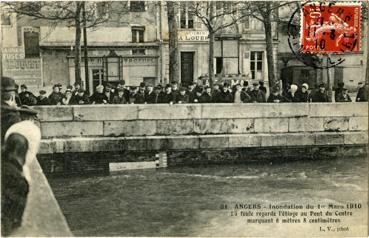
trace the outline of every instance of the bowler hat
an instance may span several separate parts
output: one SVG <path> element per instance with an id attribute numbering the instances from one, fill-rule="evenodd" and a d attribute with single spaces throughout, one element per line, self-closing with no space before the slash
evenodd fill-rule
<path id="1" fill-rule="evenodd" d="M 255 81 L 255 82 L 252 83 L 253 86 L 255 86 L 259 85 L 259 83 Z"/>
<path id="2" fill-rule="evenodd" d="M 1 91 L 3 92 L 16 91 L 16 88 L 14 79 L 7 77 L 2 77 L 1 84 Z"/>
<path id="3" fill-rule="evenodd" d="M 320 83 L 319 86 L 320 87 L 325 87 L 325 84 L 324 83 Z"/>

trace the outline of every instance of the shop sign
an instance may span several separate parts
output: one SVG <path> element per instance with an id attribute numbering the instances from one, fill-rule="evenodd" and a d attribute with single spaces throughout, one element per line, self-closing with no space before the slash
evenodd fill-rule
<path id="1" fill-rule="evenodd" d="M 181 41 L 208 41 L 208 32 L 206 31 L 178 31 L 178 40 Z"/>
<path id="2" fill-rule="evenodd" d="M 7 59 L 3 60 L 3 64 L 4 76 L 6 76 L 14 78 L 16 82 L 20 85 L 21 84 L 25 84 L 28 86 L 38 86 L 41 82 L 41 60 L 38 58 L 34 58 L 30 59 Z"/>
<path id="3" fill-rule="evenodd" d="M 23 47 L 7 47 L 2 49 L 2 58 L 3 60 L 12 59 L 24 59 L 25 57 L 25 53 Z"/>
<path id="4" fill-rule="evenodd" d="M 155 58 L 143 57 L 137 58 L 139 57 L 124 57 L 123 60 L 123 65 L 156 65 L 157 63 L 157 59 Z"/>

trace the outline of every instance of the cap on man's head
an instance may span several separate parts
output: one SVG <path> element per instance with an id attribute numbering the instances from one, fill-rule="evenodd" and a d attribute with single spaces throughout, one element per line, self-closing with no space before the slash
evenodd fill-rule
<path id="1" fill-rule="evenodd" d="M 325 84 L 324 83 L 320 83 L 319 86 L 319 88 L 321 88 L 325 87 Z"/>
<path id="2" fill-rule="evenodd" d="M 262 80 L 260 80 L 259 83 L 260 85 L 264 85 L 264 81 Z"/>
<path id="3" fill-rule="evenodd" d="M 119 92 L 124 92 L 124 88 L 122 87 L 118 87 L 117 90 Z"/>
<path id="4" fill-rule="evenodd" d="M 357 85 L 360 85 L 365 84 L 363 83 L 365 82 L 361 81 L 357 83 L 359 84 Z"/>
<path id="5" fill-rule="evenodd" d="M 143 82 L 141 82 L 140 85 L 140 87 L 146 87 L 145 83 Z"/>
<path id="6" fill-rule="evenodd" d="M 27 86 L 24 84 L 23 84 L 19 87 L 26 89 L 27 89 Z"/>
<path id="7" fill-rule="evenodd" d="M 68 85 L 67 88 L 67 89 L 71 89 L 72 91 L 73 87 L 72 85 Z"/>
<path id="8" fill-rule="evenodd" d="M 40 90 L 39 93 L 41 95 L 45 95 L 46 93 L 46 91 L 44 90 Z"/>
<path id="9" fill-rule="evenodd" d="M 343 88 L 342 91 L 348 91 L 348 89 L 347 88 Z"/>
<path id="10" fill-rule="evenodd" d="M 85 90 L 81 88 L 81 89 L 78 90 L 78 94 L 79 93 L 85 92 Z"/>
<path id="11" fill-rule="evenodd" d="M 7 77 L 2 77 L 1 82 L 1 91 L 4 92 L 16 91 L 16 88 L 14 79 Z"/>
<path id="12" fill-rule="evenodd" d="M 255 81 L 255 83 L 254 81 L 252 85 L 255 86 L 259 85 L 259 83 Z"/>
<path id="13" fill-rule="evenodd" d="M 75 86 L 80 85 L 80 83 L 79 82 L 75 82 L 74 85 Z"/>

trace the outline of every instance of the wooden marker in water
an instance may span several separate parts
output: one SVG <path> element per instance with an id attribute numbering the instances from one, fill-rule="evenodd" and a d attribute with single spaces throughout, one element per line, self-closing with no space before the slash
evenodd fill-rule
<path id="1" fill-rule="evenodd" d="M 166 168 L 167 166 L 167 153 L 165 152 L 161 152 L 155 155 L 155 161 L 137 162 L 127 162 L 109 163 L 109 172 L 116 172 L 128 170 L 152 169 Z"/>

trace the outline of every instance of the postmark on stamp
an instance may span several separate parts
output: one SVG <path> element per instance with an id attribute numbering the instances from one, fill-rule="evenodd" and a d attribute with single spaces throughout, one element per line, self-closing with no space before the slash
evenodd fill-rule
<path id="1" fill-rule="evenodd" d="M 355 52 L 360 51 L 360 44 L 361 8 L 361 3 L 329 2 L 308 2 L 303 5 L 301 9 L 301 23 L 300 42 L 301 46 L 300 50 L 305 53 L 334 53 Z"/>

